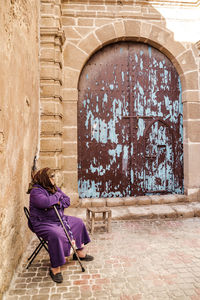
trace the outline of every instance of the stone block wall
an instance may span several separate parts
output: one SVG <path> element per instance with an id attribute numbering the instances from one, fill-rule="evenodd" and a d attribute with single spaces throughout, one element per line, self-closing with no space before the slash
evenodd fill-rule
<path id="1" fill-rule="evenodd" d="M 200 138 L 199 134 L 200 122 L 199 102 L 200 98 L 199 84 L 198 51 L 194 41 L 197 42 L 199 38 L 198 33 L 198 28 L 200 21 L 198 15 L 200 9 L 196 1 L 182 2 L 177 5 L 172 3 L 163 5 L 163 1 L 140 1 L 123 0 L 119 1 L 111 0 L 69 1 L 63 0 L 61 8 L 62 14 L 62 27 L 65 33 L 66 39 L 63 49 L 63 159 L 64 189 L 71 197 L 73 201 L 73 205 L 79 205 L 78 194 L 77 155 L 77 112 L 78 90 L 78 82 L 81 71 L 88 59 L 99 49 L 108 43 L 124 40 L 129 40 L 145 42 L 155 47 L 165 54 L 174 64 L 180 76 L 183 91 L 182 98 L 184 109 L 184 167 L 185 193 L 196 199 L 200 186 L 200 175 L 199 171 L 200 167 L 199 155 L 200 151 Z M 194 30 L 183 34 L 182 27 L 187 28 L 191 21 L 194 26 Z M 185 16 L 177 20 L 176 15 Z M 170 14 L 176 10 L 176 14 Z"/>
<path id="2" fill-rule="evenodd" d="M 34 156 L 38 154 L 39 148 L 39 71 L 39 0 L 30 1 L 13 0 L 15 1 L 2 1 L 0 7 L 1 12 L 0 25 L 0 102 L 0 200 L 0 300 L 3 292 L 7 289 L 13 274 L 26 247 L 30 238 L 30 231 L 27 226 L 27 221 L 23 211 L 23 207 L 28 205 L 28 196 L 26 193 L 31 173 Z"/>
<path id="3" fill-rule="evenodd" d="M 40 136 L 41 140 L 40 149 L 40 157 L 38 163 L 38 167 L 50 167 L 56 170 L 60 170 L 62 167 L 62 135 L 63 131 L 62 124 L 63 117 L 62 94 L 62 58 L 61 54 L 62 50 L 62 45 L 64 41 L 64 35 L 61 29 L 61 5 L 59 0 L 56 1 L 52 0 L 42 0 L 41 5 L 40 39 L 40 67 L 41 71 L 40 76 L 40 86 L 41 90 L 40 94 L 41 98 L 41 121 Z M 62 185 L 62 178 L 60 175 L 59 180 L 59 184 Z"/>

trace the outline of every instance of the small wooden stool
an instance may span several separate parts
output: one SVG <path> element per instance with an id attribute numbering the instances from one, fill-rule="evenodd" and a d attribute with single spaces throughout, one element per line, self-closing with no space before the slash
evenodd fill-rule
<path id="1" fill-rule="evenodd" d="M 103 227 L 107 228 L 107 231 L 110 232 L 111 228 L 111 220 L 112 214 L 111 209 L 104 207 L 99 207 L 97 208 L 87 208 L 86 215 L 86 224 L 88 228 L 91 232 L 92 235 L 93 233 L 95 228 L 99 227 Z M 102 214 L 100 217 L 95 214 Z"/>

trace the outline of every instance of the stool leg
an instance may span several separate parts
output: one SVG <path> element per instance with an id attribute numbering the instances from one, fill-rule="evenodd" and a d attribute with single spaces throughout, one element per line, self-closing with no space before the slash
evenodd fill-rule
<path id="1" fill-rule="evenodd" d="M 111 212 L 112 211 L 108 212 L 108 232 L 112 231 L 111 230 Z"/>
<path id="2" fill-rule="evenodd" d="M 91 234 L 93 234 L 94 230 L 95 214 L 96 213 L 92 212 L 92 216 L 91 225 Z"/>
<path id="3" fill-rule="evenodd" d="M 103 212 L 103 224 L 106 224 L 106 212 Z"/>
<path id="4" fill-rule="evenodd" d="M 86 225 L 89 230 L 90 228 L 90 223 L 89 225 L 90 221 L 90 213 L 88 209 L 87 208 L 86 215 Z"/>

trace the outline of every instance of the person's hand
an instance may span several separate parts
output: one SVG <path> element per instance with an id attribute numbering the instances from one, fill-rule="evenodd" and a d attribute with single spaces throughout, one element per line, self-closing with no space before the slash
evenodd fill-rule
<path id="1" fill-rule="evenodd" d="M 56 203 L 60 206 L 62 203 L 63 196 L 61 192 L 57 191 L 56 194 L 56 195 L 58 198 L 58 203 Z"/>

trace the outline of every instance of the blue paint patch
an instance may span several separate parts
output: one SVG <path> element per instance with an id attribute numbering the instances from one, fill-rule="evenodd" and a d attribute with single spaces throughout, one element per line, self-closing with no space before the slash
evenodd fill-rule
<path id="1" fill-rule="evenodd" d="M 131 184 L 135 183 L 134 182 L 134 173 L 132 169 L 131 170 Z"/>
<path id="2" fill-rule="evenodd" d="M 144 60 L 140 59 L 140 69 L 143 70 L 143 61 Z M 141 73 L 141 75 L 142 75 L 142 74 Z"/>
<path id="3" fill-rule="evenodd" d="M 156 59 L 154 57 L 153 60 L 153 65 L 154 67 L 158 67 L 158 63 Z"/>
<path id="4" fill-rule="evenodd" d="M 138 116 L 142 116 L 144 113 L 144 107 L 142 99 L 144 94 L 144 92 L 142 88 L 139 83 L 138 81 L 136 87 L 139 92 L 137 94 L 137 98 L 135 98 L 134 107 L 135 111 L 137 111 Z"/>
<path id="5" fill-rule="evenodd" d="M 85 127 L 87 130 L 89 125 L 89 121 L 91 118 L 91 123 L 94 117 L 92 112 L 90 110 L 87 114 L 86 120 L 85 123 Z"/>
<path id="6" fill-rule="evenodd" d="M 112 118 L 108 123 L 108 127 L 109 131 L 108 140 L 109 140 L 113 143 L 118 143 L 118 136 L 115 131 L 115 122 Z"/>
<path id="7" fill-rule="evenodd" d="M 108 130 L 107 126 L 108 127 L 106 123 L 105 124 L 105 120 L 100 120 L 100 142 L 106 144 L 108 139 L 107 134 L 108 136 Z"/>
<path id="8" fill-rule="evenodd" d="M 164 83 L 169 89 L 168 82 L 168 74 L 169 74 L 168 70 L 165 69 L 164 72 Z"/>
<path id="9" fill-rule="evenodd" d="M 126 146 L 126 144 L 123 148 L 123 159 L 126 160 L 128 159 L 128 152 L 129 146 Z"/>
<path id="10" fill-rule="evenodd" d="M 122 170 L 125 176 L 128 176 L 129 174 L 128 166 L 129 152 L 129 146 L 124 145 L 126 146 L 123 147 L 123 151 L 122 164 Z M 120 165 L 120 167 L 119 170 L 121 167 Z"/>
<path id="11" fill-rule="evenodd" d="M 144 135 L 145 125 L 145 121 L 143 119 L 139 119 L 138 121 L 138 125 L 137 138 L 139 141 L 139 138 L 143 136 Z"/>
<path id="12" fill-rule="evenodd" d="M 158 108 L 158 115 L 159 117 L 163 117 L 162 108 L 162 104 L 160 101 L 157 106 Z"/>
<path id="13" fill-rule="evenodd" d="M 106 173 L 106 169 L 103 168 L 103 166 L 94 167 L 91 163 L 90 165 L 90 170 L 92 174 L 97 173 L 98 176 L 102 176 Z"/>
<path id="14" fill-rule="evenodd" d="M 111 160 L 110 158 L 110 164 L 115 163 L 116 161 L 116 157 L 120 157 L 120 155 L 122 152 L 122 145 L 117 145 L 116 149 L 112 149 L 108 150 L 108 154 L 113 157 L 112 158 Z"/>
<path id="15" fill-rule="evenodd" d="M 142 87 L 139 83 L 138 81 L 137 84 L 139 91 L 140 95 L 144 96 L 144 91 Z"/>
<path id="16" fill-rule="evenodd" d="M 121 75 L 121 76 L 123 83 L 125 79 L 124 78 L 124 72 L 122 70 Z"/>
<path id="17" fill-rule="evenodd" d="M 147 116 L 151 116 L 151 111 L 150 107 L 147 107 L 145 111 L 145 115 Z"/>
<path id="18" fill-rule="evenodd" d="M 114 85 L 112 84 L 109 85 L 110 89 L 110 90 L 114 90 Z"/>
<path id="19" fill-rule="evenodd" d="M 106 170 L 109 170 L 107 171 L 111 170 L 111 165 L 106 165 Z"/>
<path id="20" fill-rule="evenodd" d="M 95 181 L 91 180 L 79 180 L 78 189 L 80 194 L 79 195 L 83 198 L 88 198 L 93 197 L 98 198 L 100 195 L 99 189 L 102 184 L 101 182 L 97 183 Z"/>
<path id="21" fill-rule="evenodd" d="M 94 118 L 92 115 L 90 126 L 91 130 L 91 140 L 95 139 L 98 143 L 99 141 L 99 122 L 100 122 L 98 118 Z"/>
<path id="22" fill-rule="evenodd" d="M 151 58 L 152 56 L 152 51 L 151 46 L 148 46 L 149 57 Z"/>
<path id="23" fill-rule="evenodd" d="M 134 146 L 132 141 L 131 146 L 131 150 L 130 153 L 132 157 L 134 153 Z"/>
<path id="24" fill-rule="evenodd" d="M 103 101 L 107 103 L 108 101 L 108 96 L 105 92 L 103 99 Z"/>

